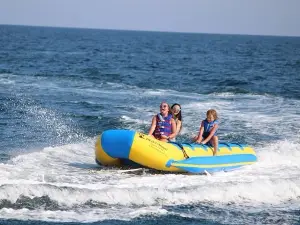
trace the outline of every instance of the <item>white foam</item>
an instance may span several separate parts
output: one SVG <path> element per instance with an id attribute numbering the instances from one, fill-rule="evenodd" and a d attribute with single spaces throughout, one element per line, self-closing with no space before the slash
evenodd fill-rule
<path id="1" fill-rule="evenodd" d="M 197 204 L 204 202 L 210 202 L 210 204 L 219 204 L 219 207 L 225 207 L 233 202 L 241 211 L 245 206 L 249 209 L 266 209 L 271 210 L 277 207 L 290 206 L 291 200 L 294 205 L 300 204 L 300 180 L 299 176 L 300 158 L 299 144 L 286 141 L 273 142 L 258 149 L 258 162 L 239 170 L 227 173 L 216 173 L 211 176 L 196 175 L 150 174 L 135 175 L 116 173 L 116 169 L 104 170 L 98 170 L 94 160 L 94 138 L 86 142 L 56 147 L 49 147 L 37 152 L 20 155 L 14 158 L 8 163 L 0 165 L 0 199 L 7 200 L 14 204 L 22 195 L 30 198 L 48 196 L 50 200 L 58 203 L 60 207 L 69 209 L 60 213 L 41 209 L 25 210 L 1 209 L 1 217 L 6 218 L 33 219 L 51 221 L 94 221 L 108 219 L 131 219 L 140 215 L 150 213 L 166 213 L 160 206 L 184 205 Z M 80 210 L 81 214 L 75 213 L 72 208 L 83 205 L 92 200 L 96 202 L 107 204 L 104 209 L 92 208 Z M 135 206 L 143 209 L 135 213 Z M 116 211 L 116 207 L 122 207 Z M 188 215 L 194 216 L 193 212 Z"/>
<path id="2" fill-rule="evenodd" d="M 90 199 L 111 204 L 132 205 L 130 204 L 153 205 L 159 198 L 165 204 L 187 204 L 200 201 L 237 202 L 249 201 L 260 202 L 279 203 L 288 199 L 295 199 L 300 195 L 299 184 L 299 179 L 293 179 L 299 174 L 300 160 L 299 151 L 293 151 L 299 148 L 299 144 L 294 144 L 287 142 L 276 143 L 258 150 L 258 163 L 235 172 L 215 174 L 211 177 L 199 176 L 177 175 L 149 175 L 133 176 L 121 174 L 115 174 L 114 170 L 92 173 L 87 167 L 95 168 L 93 149 L 93 140 L 87 144 L 77 144 L 45 149 L 41 151 L 15 157 L 10 164 L 1 164 L 1 182 L 2 188 L 1 199 L 7 199 L 14 202 L 22 195 L 27 196 L 36 196 L 40 197 L 46 195 L 62 204 L 82 204 Z M 262 184 L 267 193 L 261 196 Z M 209 193 L 204 196 L 197 193 L 201 192 Z M 66 190 L 60 188 L 66 186 Z M 103 184 L 102 180 L 107 180 Z M 186 195 L 186 190 L 190 191 Z"/>
<path id="3" fill-rule="evenodd" d="M 0 81 L 1 86 L 2 84 L 5 85 L 10 85 L 15 84 L 15 81 L 10 80 L 5 78 L 1 78 Z"/>
<path id="4" fill-rule="evenodd" d="M 143 124 L 149 124 L 149 122 L 145 120 L 130 118 L 132 117 L 127 116 L 123 115 L 125 116 L 121 116 L 121 119 L 126 122 L 132 122 L 130 123 L 140 124 L 138 125 Z"/>
<path id="5" fill-rule="evenodd" d="M 97 208 L 92 209 L 94 210 L 81 208 L 77 210 L 71 210 L 65 211 L 61 210 L 57 211 L 53 211 L 38 209 L 35 210 L 21 209 L 16 210 L 12 209 L 2 208 L 0 211 L 0 218 L 10 219 L 27 220 L 38 220 L 52 222 L 59 222 L 63 221 L 66 222 L 94 222 L 108 220 L 118 220 L 127 221 L 138 217 L 147 214 L 163 215 L 167 214 L 167 211 L 163 209 L 155 207 L 142 207 L 138 209 L 134 208 L 122 208 L 121 210 L 117 207 L 111 207 L 110 209 L 104 208 L 105 209 Z"/>

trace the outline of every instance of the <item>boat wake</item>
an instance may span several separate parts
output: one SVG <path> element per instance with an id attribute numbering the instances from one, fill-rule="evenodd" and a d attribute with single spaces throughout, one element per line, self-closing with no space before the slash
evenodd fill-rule
<path id="1" fill-rule="evenodd" d="M 210 176 L 189 175 L 183 174 L 154 173 L 150 170 L 141 168 L 137 169 L 115 168 L 105 169 L 98 166 L 94 160 L 94 138 L 82 143 L 46 148 L 40 151 L 16 156 L 5 162 L 0 164 L 1 175 L 0 192 L 0 212 L 1 218 L 11 218 L 37 220 L 75 222 L 73 221 L 89 222 L 114 219 L 119 220 L 130 220 L 146 215 L 177 215 L 197 218 L 212 209 L 220 208 L 234 214 L 242 211 L 251 214 L 251 212 L 261 212 L 261 217 L 265 216 L 266 211 L 275 217 L 289 218 L 285 211 L 288 207 L 291 212 L 298 209 L 300 192 L 300 184 L 299 173 L 300 163 L 299 144 L 285 141 L 269 144 L 257 149 L 258 163 L 243 168 L 238 171 L 214 173 Z"/>

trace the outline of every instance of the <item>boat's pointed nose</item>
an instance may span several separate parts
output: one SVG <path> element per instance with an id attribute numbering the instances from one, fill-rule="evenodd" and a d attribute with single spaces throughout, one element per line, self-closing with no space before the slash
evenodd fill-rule
<path id="1" fill-rule="evenodd" d="M 129 155 L 130 151 L 133 141 L 135 133 L 135 131 L 127 130 L 107 130 L 102 133 L 101 138 L 101 144 L 103 149 L 108 155 L 112 157 L 123 158 L 129 158 Z"/>

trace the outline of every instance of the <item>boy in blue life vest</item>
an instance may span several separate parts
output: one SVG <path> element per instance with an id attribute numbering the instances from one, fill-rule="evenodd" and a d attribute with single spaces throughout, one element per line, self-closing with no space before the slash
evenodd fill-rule
<path id="1" fill-rule="evenodd" d="M 160 105 L 160 113 L 156 115 L 153 116 L 151 126 L 148 135 L 152 136 L 157 139 L 161 141 L 168 142 L 170 139 L 175 138 L 176 134 L 176 125 L 175 120 L 174 120 L 169 106 L 166 102 L 162 102 Z"/>
<path id="2" fill-rule="evenodd" d="M 206 144 L 209 142 L 213 147 L 214 148 L 213 155 L 215 155 L 217 154 L 218 146 L 218 138 L 217 134 L 218 126 L 218 118 L 216 110 L 212 109 L 209 109 L 206 114 L 207 118 L 201 122 L 201 124 L 198 136 L 196 138 L 195 142 L 197 143 Z"/>

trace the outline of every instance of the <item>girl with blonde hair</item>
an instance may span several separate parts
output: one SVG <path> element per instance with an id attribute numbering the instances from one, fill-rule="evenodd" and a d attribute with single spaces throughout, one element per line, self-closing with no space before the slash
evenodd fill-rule
<path id="1" fill-rule="evenodd" d="M 206 115 L 206 119 L 201 122 L 201 126 L 200 127 L 198 136 L 196 138 L 195 142 L 197 143 L 206 144 L 209 142 L 213 147 L 214 148 L 213 155 L 215 155 L 217 154 L 218 146 L 218 140 L 217 131 L 219 126 L 218 123 L 218 116 L 216 110 L 212 109 L 211 109 L 207 111 Z"/>

